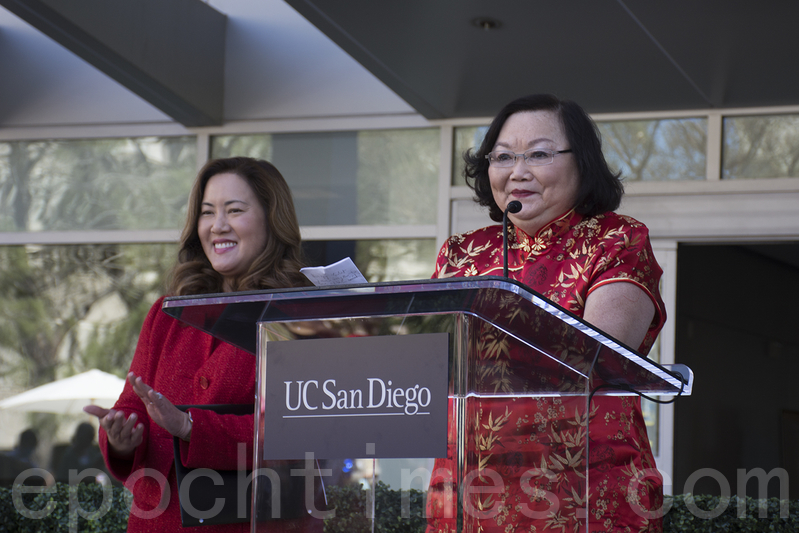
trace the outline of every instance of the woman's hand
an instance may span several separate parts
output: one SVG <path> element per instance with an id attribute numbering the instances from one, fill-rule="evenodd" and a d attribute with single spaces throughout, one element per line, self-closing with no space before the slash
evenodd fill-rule
<path id="1" fill-rule="evenodd" d="M 174 436 L 182 439 L 188 441 L 191 433 L 192 425 L 189 415 L 175 407 L 168 399 L 148 385 L 139 377 L 135 376 L 132 372 L 128 374 L 127 379 L 134 391 L 140 398 L 143 402 L 151 419 L 157 424 Z"/>
<path id="2" fill-rule="evenodd" d="M 144 425 L 137 422 L 137 416 L 134 412 L 126 420 L 124 412 L 112 409 L 106 409 L 93 405 L 89 405 L 82 408 L 85 412 L 97 417 L 101 426 L 107 433 L 109 448 L 113 455 L 125 459 L 133 456 L 137 447 L 143 442 Z"/>

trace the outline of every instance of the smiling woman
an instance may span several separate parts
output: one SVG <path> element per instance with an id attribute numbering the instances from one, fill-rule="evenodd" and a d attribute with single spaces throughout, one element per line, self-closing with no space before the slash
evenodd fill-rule
<path id="1" fill-rule="evenodd" d="M 543 225 L 571 208 L 574 204 L 580 180 L 575 160 L 563 154 L 570 153 L 567 138 L 558 115 L 554 111 L 541 110 L 516 113 L 508 117 L 497 138 L 494 150 L 487 155 L 489 162 L 488 174 L 494 198 L 498 205 L 505 206 L 511 201 L 519 201 L 522 206 L 520 211 L 509 216 L 514 224 L 530 235 L 534 235 Z M 519 158 L 516 152 L 524 153 Z"/>
<path id="2" fill-rule="evenodd" d="M 186 328 L 161 311 L 162 298 L 151 307 L 143 326 L 124 390 L 112 410 L 89 405 L 83 410 L 100 418 L 100 446 L 111 473 L 132 489 L 134 500 L 127 531 L 179 531 L 182 525 L 175 466 L 176 459 L 186 467 L 236 471 L 242 447 L 249 462 L 252 456 L 253 415 L 222 415 L 204 408 L 177 409 L 176 405 L 250 404 L 255 396 L 255 358 L 194 328 Z M 210 161 L 200 172 L 190 194 L 187 222 L 182 235 L 177 263 L 172 273 L 170 295 L 185 295 L 300 286 L 309 283 L 299 271 L 303 265 L 300 249 L 300 233 L 289 188 L 278 170 L 266 161 L 247 158 L 232 158 Z M 269 530 L 280 531 L 301 527 L 302 519 L 285 519 L 272 522 Z M 206 525 L 204 531 L 248 531 L 248 523 Z M 180 439 L 179 448 L 173 446 L 174 437 Z M 172 451 L 179 449 L 179 457 Z"/>
<path id="3" fill-rule="evenodd" d="M 479 149 L 465 153 L 465 177 L 492 219 L 500 223 L 511 202 L 518 202 L 522 209 L 508 216 L 507 229 L 498 224 L 450 237 L 441 248 L 433 277 L 499 275 L 506 266 L 509 276 L 624 343 L 646 355 L 666 318 L 658 287 L 661 270 L 654 258 L 646 227 L 634 219 L 612 212 L 619 206 L 624 188 L 607 166 L 594 122 L 578 104 L 548 95 L 530 95 L 507 104 L 493 120 Z M 588 408 L 583 398 L 565 396 L 554 398 L 481 398 L 467 414 L 466 426 L 475 429 L 465 454 L 478 458 L 480 476 L 464 489 L 463 508 L 480 511 L 463 514 L 463 528 L 487 532 L 571 530 L 660 532 L 661 521 L 647 512 L 662 506 L 662 484 L 649 446 L 639 398 L 593 397 Z M 547 365 L 532 350 L 516 349 L 504 337 L 486 333 L 480 337 L 478 384 L 496 390 L 511 380 L 525 380 L 515 369 Z M 436 459 L 436 473 L 428 493 L 428 533 L 456 530 L 458 523 L 452 508 L 457 452 L 453 440 L 447 459 Z M 509 309 L 519 327 L 537 329 L 536 321 Z M 503 260 L 503 228 L 508 230 L 507 265 Z M 497 491 L 491 474 L 500 472 L 504 489 Z M 520 387 L 533 389 L 537 383 L 531 380 Z M 590 457 L 581 453 L 590 440 Z M 586 522 L 586 498 L 590 512 Z"/>
<path id="4" fill-rule="evenodd" d="M 206 164 L 200 172 L 190 194 L 187 221 L 182 234 L 178 262 L 173 272 L 171 289 L 173 294 L 182 295 L 277 288 L 306 285 L 308 281 L 298 270 L 305 266 L 300 247 L 300 232 L 291 191 L 278 169 L 266 161 L 240 157 L 213 160 Z M 231 255 L 227 250 L 239 245 L 242 249 Z"/>
<path id="5" fill-rule="evenodd" d="M 198 231 L 204 251 L 214 270 L 224 277 L 223 289 L 230 292 L 239 277 L 246 273 L 257 257 L 265 249 L 267 232 L 265 211 L 245 179 L 235 173 L 224 173 L 213 176 L 206 185 L 198 227 Z"/>

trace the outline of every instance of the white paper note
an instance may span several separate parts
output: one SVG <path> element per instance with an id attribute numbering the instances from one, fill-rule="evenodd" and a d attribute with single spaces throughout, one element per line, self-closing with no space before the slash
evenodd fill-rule
<path id="1" fill-rule="evenodd" d="M 337 262 L 327 266 L 315 267 L 306 267 L 299 270 L 316 286 L 342 285 L 368 283 L 366 279 L 354 264 L 350 257 L 348 257 Z"/>

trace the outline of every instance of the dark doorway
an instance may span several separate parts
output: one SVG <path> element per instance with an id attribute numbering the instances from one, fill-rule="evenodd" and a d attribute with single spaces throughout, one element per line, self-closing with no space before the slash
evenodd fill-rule
<path id="1" fill-rule="evenodd" d="M 799 497 L 799 432 L 796 414 L 799 410 L 799 242 L 766 244 L 680 245 L 678 251 L 676 334 L 676 362 L 689 365 L 696 375 L 693 396 L 677 400 L 675 408 L 674 493 L 720 494 L 728 489 L 732 495 L 742 492 L 754 497 Z M 785 469 L 790 494 L 780 492 L 780 480 L 775 469 Z"/>

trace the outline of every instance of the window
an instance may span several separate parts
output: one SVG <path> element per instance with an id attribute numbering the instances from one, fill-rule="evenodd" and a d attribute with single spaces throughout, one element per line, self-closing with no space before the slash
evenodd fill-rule
<path id="1" fill-rule="evenodd" d="M 279 169 L 291 188 L 300 224 L 304 226 L 345 225 L 383 225 L 434 224 L 436 220 L 437 185 L 439 161 L 439 146 L 438 129 L 376 130 L 309 133 L 294 133 L 213 137 L 212 157 L 245 155 L 269 160 Z"/>
<path id="2" fill-rule="evenodd" d="M 327 265 L 349 256 L 370 283 L 419 279 L 428 279 L 433 273 L 437 251 L 437 243 L 432 239 L 381 239 L 373 240 L 307 241 L 303 243 L 304 252 L 311 265 Z"/>
<path id="3" fill-rule="evenodd" d="M 144 138 L 0 142 L 0 231 L 132 230 L 175 229 L 182 228 L 187 194 L 195 174 L 196 160 L 196 143 L 193 137 L 148 137 Z"/>
<path id="4" fill-rule="evenodd" d="M 454 129 L 454 137 L 452 167 L 452 180 L 451 184 L 454 186 L 465 186 L 466 184 L 464 177 L 465 163 L 462 155 L 469 149 L 477 149 L 481 145 L 489 126 L 478 126 L 476 127 L 458 127 Z"/>
<path id="5" fill-rule="evenodd" d="M 606 159 L 612 170 L 621 172 L 621 178 L 626 181 L 704 180 L 706 175 L 707 119 L 689 118 L 687 119 L 672 119 L 602 122 L 597 124 L 602 138 L 602 144 Z"/>
<path id="6" fill-rule="evenodd" d="M 745 116 L 724 118 L 723 139 L 722 179 L 746 179 L 792 177 L 799 177 L 799 115 L 783 115 L 781 116 Z"/>

